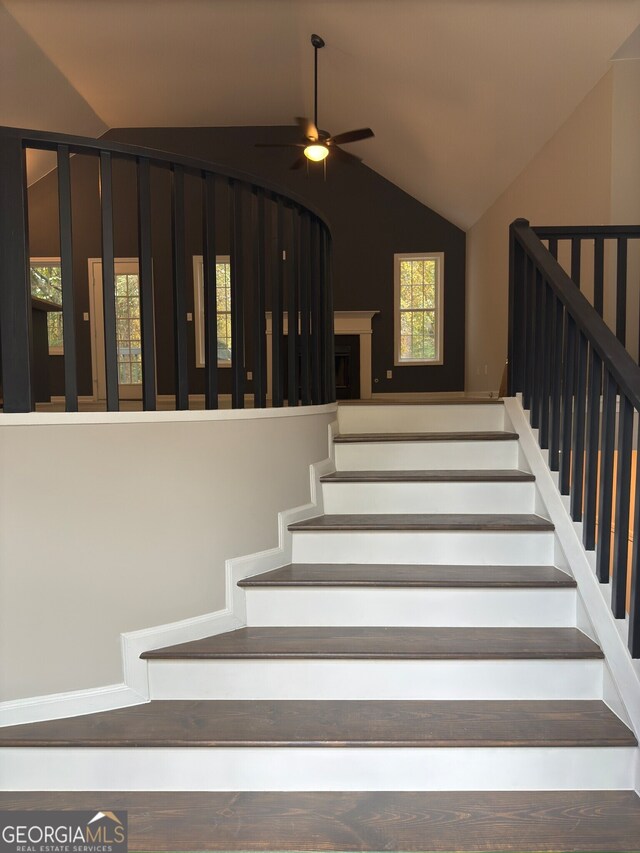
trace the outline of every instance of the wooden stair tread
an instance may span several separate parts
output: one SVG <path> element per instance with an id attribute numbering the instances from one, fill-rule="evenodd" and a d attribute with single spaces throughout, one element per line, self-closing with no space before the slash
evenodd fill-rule
<path id="1" fill-rule="evenodd" d="M 386 850 L 476 853 L 483 851 L 518 851 L 522 853 L 594 853 L 598 851 L 637 853 L 640 849 L 640 799 L 633 791 L 589 791 L 429 792 L 113 792 L 0 792 L 1 810 L 95 810 L 97 803 L 108 799 L 110 809 L 128 811 L 129 850 L 151 851 L 270 851 L 379 851 Z"/>
<path id="2" fill-rule="evenodd" d="M 392 565 L 374 564 L 290 564 L 274 570 L 239 581 L 238 586 L 243 587 L 385 587 L 415 587 L 438 588 L 460 587 L 503 588 L 575 588 L 576 580 L 565 572 L 553 566 Z"/>
<path id="3" fill-rule="evenodd" d="M 151 747 L 305 747 L 518 747 L 637 746 L 637 741 L 628 727 L 602 701 L 576 700 L 563 701 L 447 700 L 432 701 L 410 700 L 371 701 L 355 700 L 239 700 L 177 700 L 152 702 L 121 709 L 58 720 L 0 728 L 0 746 Z"/>
<path id="4" fill-rule="evenodd" d="M 153 660 L 244 659 L 404 659 L 427 660 L 451 659 L 470 660 L 501 659 L 567 659 L 602 658 L 603 654 L 598 645 L 576 628 L 501 628 L 437 627 L 278 627 L 249 627 L 143 653 L 140 658 Z"/>
<path id="5" fill-rule="evenodd" d="M 322 482 L 337 483 L 366 483 L 389 482 L 528 482 L 535 481 L 535 477 L 532 473 L 516 469 L 492 470 L 453 470 L 438 470 L 342 471 L 335 471 L 320 478 Z"/>
<path id="6" fill-rule="evenodd" d="M 555 529 L 552 522 L 536 514 L 482 514 L 432 513 L 422 514 L 383 513 L 379 514 L 325 514 L 290 524 L 287 528 L 292 531 L 527 531 L 534 532 L 551 531 Z"/>
<path id="7" fill-rule="evenodd" d="M 334 443 L 364 443 L 387 442 L 433 442 L 472 441 L 476 442 L 487 441 L 510 441 L 519 439 L 518 433 L 501 430 L 494 431 L 467 431 L 387 433 L 343 433 L 333 436 Z"/>

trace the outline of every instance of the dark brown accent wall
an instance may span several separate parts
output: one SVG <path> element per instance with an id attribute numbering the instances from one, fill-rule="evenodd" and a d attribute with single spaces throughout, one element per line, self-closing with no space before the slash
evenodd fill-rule
<path id="1" fill-rule="evenodd" d="M 255 149 L 254 142 L 290 141 L 296 137 L 295 127 L 235 127 L 231 128 L 149 128 L 113 129 L 105 135 L 109 140 L 150 147 L 229 166 L 290 189 L 318 209 L 327 218 L 333 234 L 334 306 L 336 310 L 380 310 L 373 322 L 373 392 L 408 392 L 461 390 L 464 386 L 465 308 L 465 233 L 460 229 L 363 164 L 355 167 L 329 161 L 326 183 L 319 168 L 290 172 L 291 151 L 276 149 Z M 444 364 L 437 366 L 394 366 L 394 308 L 393 257 L 395 252 L 445 252 L 444 309 Z M 89 309 L 87 258 L 100 256 L 100 219 L 97 163 L 92 157 L 72 157 L 73 216 L 80 394 L 91 394 L 90 325 L 81 318 Z M 168 174 L 154 169 L 153 192 L 153 253 L 158 345 L 158 390 L 160 394 L 173 392 L 171 296 L 171 247 L 168 237 L 170 216 Z M 52 171 L 29 189 L 30 249 L 31 256 L 51 256 L 59 253 L 56 185 L 57 175 Z M 130 164 L 114 162 L 115 250 L 117 257 L 137 257 L 137 223 L 134 167 Z M 199 221 L 201 205 L 198 187 L 187 178 L 186 185 L 188 311 L 193 311 L 192 255 L 202 254 Z M 203 371 L 195 368 L 194 326 L 190 323 L 190 392 L 203 392 Z M 51 356 L 52 394 L 63 394 L 62 358 Z M 227 252 L 227 228 L 224 216 L 219 219 L 217 252 Z M 230 370 L 220 369 L 220 392 L 230 391 Z M 251 370 L 251 352 L 248 346 L 246 368 Z M 223 188 L 220 197 L 221 210 L 226 208 Z M 393 370 L 393 379 L 385 379 L 387 369 Z"/>

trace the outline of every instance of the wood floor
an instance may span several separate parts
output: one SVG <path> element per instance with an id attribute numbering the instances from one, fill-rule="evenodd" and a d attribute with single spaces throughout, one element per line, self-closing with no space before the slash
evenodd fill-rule
<path id="1" fill-rule="evenodd" d="M 0 793 L 0 809 L 25 809 L 128 810 L 130 851 L 326 851 L 428 851 L 432 853 L 506 851 L 525 853 L 604 853 L 638 853 L 640 849 L 640 799 L 631 791 L 525 791 L 521 792 L 333 792 L 329 793 L 69 792 Z"/>
<path id="2" fill-rule="evenodd" d="M 495 441 L 516 441 L 520 437 L 515 432 L 501 430 L 494 431 L 430 432 L 413 433 L 409 432 L 395 433 L 344 433 L 335 435 L 333 439 L 336 444 L 350 443 L 407 442 L 411 443 L 418 442 Z"/>

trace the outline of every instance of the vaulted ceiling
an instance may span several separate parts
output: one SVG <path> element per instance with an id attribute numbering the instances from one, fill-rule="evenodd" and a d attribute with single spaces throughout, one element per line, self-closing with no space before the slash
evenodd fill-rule
<path id="1" fill-rule="evenodd" d="M 610 58 L 640 23 L 640 0 L 0 0 L 0 123 L 93 135 L 112 127 L 282 125 L 312 111 L 312 55 L 309 33 L 320 32 L 328 45 L 320 54 L 320 126 L 333 132 L 371 125 L 377 138 L 351 146 L 375 170 L 462 227 L 469 227 L 509 184 L 607 70 Z"/>

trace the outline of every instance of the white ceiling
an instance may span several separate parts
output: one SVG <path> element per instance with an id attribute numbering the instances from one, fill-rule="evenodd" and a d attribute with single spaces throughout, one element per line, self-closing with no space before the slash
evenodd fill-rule
<path id="1" fill-rule="evenodd" d="M 320 54 L 320 125 L 332 132 L 371 125 L 377 138 L 349 147 L 375 170 L 462 227 L 469 227 L 510 183 L 607 70 L 612 55 L 640 23 L 640 0 L 1 0 L 9 14 L 0 7 L 0 46 L 10 45 L 0 65 L 0 122 L 96 135 L 106 127 L 280 125 L 311 111 L 312 51 L 308 39 L 312 30 L 323 35 L 328 45 Z"/>

